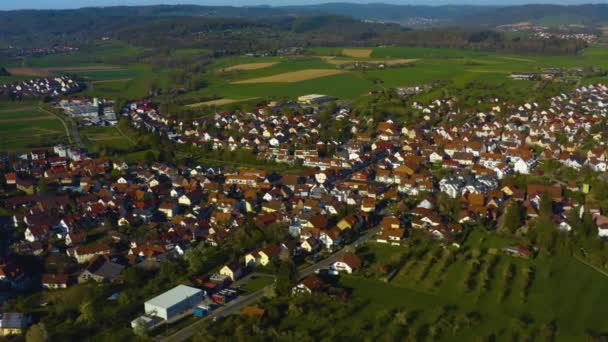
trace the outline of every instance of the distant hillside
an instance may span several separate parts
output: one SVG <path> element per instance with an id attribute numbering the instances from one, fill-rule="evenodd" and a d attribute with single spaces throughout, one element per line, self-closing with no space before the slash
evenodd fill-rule
<path id="1" fill-rule="evenodd" d="M 444 22 L 450 22 L 458 18 L 490 10 L 497 8 L 492 6 L 475 6 L 457 5 L 435 6 L 405 5 L 384 4 L 380 3 L 368 4 L 336 3 L 329 3 L 317 5 L 301 6 L 281 7 L 281 9 L 288 9 L 293 13 L 305 13 L 328 14 L 341 15 L 361 19 L 367 19 L 394 22 L 402 22 L 414 18 L 422 18 L 435 19 Z"/>
<path id="2" fill-rule="evenodd" d="M 529 22 L 540 25 L 551 26 L 574 24 L 590 25 L 594 26 L 608 23 L 608 4 L 599 4 L 595 5 L 562 6 L 554 5 L 529 5 L 504 7 L 497 9 L 486 9 L 482 11 L 468 15 L 454 22 L 465 25 L 473 25 L 496 26 L 522 22 Z"/>
<path id="3" fill-rule="evenodd" d="M 163 6 L 85 8 L 76 10 L 10 11 L 0 12 L 0 44 L 16 46 L 20 48 L 51 46 L 65 44 L 79 46 L 104 37 L 122 40 L 134 45 L 155 48 L 193 47 L 210 49 L 221 55 L 257 51 L 271 51 L 291 47 L 326 46 L 375 46 L 386 45 L 467 48 L 523 53 L 575 53 L 585 46 L 582 42 L 552 40 L 542 42 L 524 37 L 514 38 L 475 26 L 503 24 L 510 18 L 516 22 L 525 21 L 544 10 L 545 6 L 530 7 L 526 10 L 515 8 L 506 16 L 501 13 L 509 8 L 465 6 L 401 6 L 377 4 L 361 5 L 335 3 L 323 5 L 273 8 L 257 7 Z M 599 23 L 607 6 L 598 6 L 591 21 Z M 425 18 L 411 21 L 411 26 L 424 29 L 413 30 L 409 25 L 400 25 L 413 18 Z M 547 13 L 563 13 L 560 6 L 552 6 L 559 8 Z M 581 16 L 594 11 L 585 8 Z M 462 21 L 465 11 L 471 19 Z"/>
<path id="4" fill-rule="evenodd" d="M 433 6 L 405 5 L 395 5 L 378 3 L 370 4 L 357 4 L 338 2 L 317 5 L 272 7 L 266 6 L 242 7 L 219 6 L 177 5 L 136 6 L 123 6 L 96 8 L 91 7 L 74 10 L 44 10 L 0 11 L 0 38 L 8 33 L 35 31 L 50 27 L 63 31 L 67 30 L 73 33 L 79 30 L 88 30 L 87 26 L 91 25 L 98 30 L 113 26 L 144 22 L 161 17 L 196 17 L 219 18 L 238 18 L 250 20 L 290 17 L 334 16 L 397 23 L 415 27 L 422 23 L 426 26 L 464 25 L 469 26 L 493 26 L 524 22 L 529 22 L 545 25 L 574 24 L 596 25 L 608 23 L 608 4 L 567 6 L 550 5 L 497 6 L 455 5 Z"/>

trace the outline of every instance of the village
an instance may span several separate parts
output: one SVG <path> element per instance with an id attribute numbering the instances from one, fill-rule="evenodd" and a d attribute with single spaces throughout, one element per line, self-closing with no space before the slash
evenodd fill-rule
<path id="1" fill-rule="evenodd" d="M 513 204 L 522 214 L 516 228 L 525 227 L 540 214 L 543 198 L 550 198 L 551 219 L 559 231 L 570 232 L 569 213 L 589 211 L 597 228 L 598 239 L 608 236 L 608 216 L 597 206 L 581 202 L 579 194 L 589 193 L 591 184 L 558 180 L 529 182 L 524 186 L 511 181 L 517 175 L 548 178 L 549 166 L 604 174 L 608 168 L 608 153 L 604 131 L 595 129 L 607 118 L 608 86 L 596 83 L 551 98 L 545 106 L 537 103 L 508 104 L 494 100 L 490 111 L 467 114 L 469 121 L 458 120 L 462 115 L 451 99 L 438 99 L 427 105 L 415 103 L 411 106 L 422 114 L 417 123 L 404 125 L 387 117 L 379 122 L 359 116 L 347 107 L 337 107 L 328 121 L 340 126 L 340 136 L 327 136 L 328 120 L 319 114 L 331 99 L 320 95 L 301 98 L 301 110 L 288 115 L 270 103 L 251 112 L 220 112 L 188 122 L 162 113 L 152 102 L 144 100 L 127 104 L 119 116 L 134 128 L 166 139 L 176 146 L 189 146 L 205 150 L 252 150 L 261 162 L 291 166 L 295 171 L 282 174 L 260 168 L 245 168 L 174 165 L 160 162 L 129 164 L 65 146 L 0 155 L 0 166 L 5 178 L 4 191 L 12 195 L 1 203 L 2 208 L 14 214 L 4 227 L 15 237 L 0 265 L 0 282 L 7 293 L 40 289 L 49 291 L 89 282 L 121 283 L 124 270 L 135 267 L 149 267 L 168 259 L 185 258 L 199 250 L 221 248 L 231 241 L 242 239 L 245 229 L 274 232 L 272 237 L 192 279 L 191 284 L 181 285 L 146 302 L 141 316 L 133 318 L 133 329 L 151 329 L 192 314 L 202 316 L 214 311 L 260 313 L 248 297 L 239 298 L 239 286 L 248 283 L 257 271 L 288 260 L 304 267 L 291 291 L 313 293 L 323 290 L 342 297 L 343 291 L 324 283 L 318 273 L 351 274 L 362 267 L 362 259 L 351 249 L 369 241 L 401 247 L 414 232 L 457 249 L 474 223 L 498 230 Z M 48 259 L 66 256 L 74 263 L 60 271 L 46 272 L 38 277 L 17 257 L 25 255 L 43 256 Z M 28 323 L 27 313 L 8 312 L 0 322 L 0 335 L 20 333 Z M 89 113 L 99 122 L 100 103 L 75 100 L 61 103 L 73 117 Z M 533 258 L 537 248 L 531 244 L 506 247 L 503 252 L 525 258 Z"/>
<path id="2" fill-rule="evenodd" d="M 37 78 L 28 80 L 16 81 L 0 85 L 0 98 L 15 100 L 33 99 L 46 97 L 53 98 L 57 97 L 60 95 L 65 95 L 81 91 L 85 87 L 84 83 L 70 76 L 55 76 L 57 77 Z"/>

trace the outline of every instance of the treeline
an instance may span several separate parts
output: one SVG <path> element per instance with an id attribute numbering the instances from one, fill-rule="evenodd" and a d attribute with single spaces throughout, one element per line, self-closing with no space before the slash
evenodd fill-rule
<path id="1" fill-rule="evenodd" d="M 608 19 L 608 5 L 596 3 L 598 4 L 587 4 L 572 6 L 566 6 L 546 4 L 533 4 L 517 6 L 509 6 L 498 8 L 491 8 L 462 16 L 460 20 L 455 21 L 460 24 L 496 26 L 521 22 L 544 23 L 550 23 L 554 25 L 582 24 L 585 25 L 599 25 L 605 23 Z"/>
<path id="2" fill-rule="evenodd" d="M 135 25 L 126 26 L 113 31 L 116 37 L 135 45 L 146 46 L 189 47 L 202 47 L 226 53 L 247 52 L 265 50 L 275 50 L 288 47 L 301 46 L 364 45 L 375 44 L 373 38 L 379 37 L 389 32 L 400 32 L 408 30 L 399 26 L 368 23 L 346 17 L 330 16 L 312 16 L 310 17 L 280 17 L 261 20 L 234 18 L 200 18 L 196 17 L 180 18 L 161 18 Z"/>
<path id="3" fill-rule="evenodd" d="M 349 18 L 333 16 L 316 16 L 312 17 L 289 17 L 273 18 L 262 21 L 231 18 L 227 19 L 213 18 L 181 18 L 178 22 L 170 17 L 122 29 L 116 33 L 117 37 L 135 45 L 147 46 L 160 45 L 171 47 L 202 47 L 227 54 L 262 51 L 270 53 L 283 48 L 294 47 L 325 46 L 400 46 L 473 49 L 524 54 L 575 54 L 587 46 L 586 42 L 574 40 L 547 39 L 543 40 L 524 37 L 510 37 L 497 31 L 456 28 L 441 28 L 422 30 L 412 30 L 401 26 L 363 22 Z"/>
<path id="4" fill-rule="evenodd" d="M 422 30 L 412 30 L 395 24 L 375 23 L 336 15 L 274 16 L 260 19 L 253 16 L 248 18 L 236 17 L 225 18 L 190 16 L 137 16 L 131 17 L 95 15 L 88 9 L 68 11 L 54 11 L 47 17 L 36 11 L 0 12 L 0 19 L 3 23 L 0 33 L 0 41 L 22 44 L 70 42 L 78 41 L 85 43 L 97 38 L 107 36 L 127 42 L 133 45 L 151 48 L 147 55 L 153 60 L 162 54 L 162 49 L 191 48 L 205 48 L 211 50 L 210 56 L 216 56 L 254 52 L 272 53 L 284 48 L 318 46 L 403 46 L 465 48 L 515 53 L 574 54 L 586 46 L 584 42 L 553 39 L 544 40 L 522 37 L 512 38 L 495 31 L 457 28 L 441 28 Z M 180 66 L 175 57 L 171 62 Z M 167 59 L 161 59 L 161 63 L 167 64 Z"/>
<path id="5" fill-rule="evenodd" d="M 448 48 L 460 48 L 522 54 L 576 54 L 587 46 L 586 42 L 575 40 L 545 39 L 545 40 L 531 38 L 517 37 L 509 37 L 503 33 L 489 30 L 455 29 L 429 29 L 427 30 L 416 30 L 404 32 L 391 32 L 378 38 L 379 45 L 393 45 L 417 47 Z"/>

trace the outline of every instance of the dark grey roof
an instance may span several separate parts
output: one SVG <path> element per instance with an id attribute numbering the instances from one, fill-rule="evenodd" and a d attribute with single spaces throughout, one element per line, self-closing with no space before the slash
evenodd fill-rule
<path id="1" fill-rule="evenodd" d="M 112 280 L 117 278 L 125 267 L 122 265 L 113 262 L 107 261 L 109 262 L 106 262 L 94 272 L 95 275 L 100 276 L 107 280 Z"/>

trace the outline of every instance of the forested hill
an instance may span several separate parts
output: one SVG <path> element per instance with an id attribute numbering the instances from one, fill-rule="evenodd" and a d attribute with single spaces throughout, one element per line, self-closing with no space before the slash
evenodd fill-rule
<path id="1" fill-rule="evenodd" d="M 368 4 L 360 4 L 342 3 L 329 3 L 317 5 L 282 7 L 283 9 L 287 9 L 293 13 L 304 13 L 327 14 L 342 15 L 360 19 L 368 19 L 395 22 L 404 22 L 410 19 L 417 18 L 425 18 L 438 20 L 438 23 L 447 23 L 454 22 L 456 19 L 495 9 L 495 6 L 478 6 L 456 5 L 434 6 L 406 5 L 400 5 L 376 3 Z"/>
<path id="2" fill-rule="evenodd" d="M 408 23 L 417 18 L 433 19 L 436 26 L 449 25 L 488 26 L 494 26 L 524 22 L 528 22 L 550 26 L 557 25 L 579 24 L 590 25 L 600 25 L 608 23 L 608 4 L 569 5 L 571 6 L 542 4 L 532 5 L 504 6 L 450 5 L 440 6 L 427 6 L 374 4 L 326 3 L 328 4 L 303 6 L 283 7 L 278 9 L 288 9 L 292 13 L 299 14 L 308 13 L 342 15 L 362 19 L 371 19 L 402 23 Z"/>
<path id="3" fill-rule="evenodd" d="M 98 25 L 96 18 L 112 22 L 117 18 L 127 17 L 139 22 L 142 18 L 161 17 L 210 17 L 256 19 L 290 16 L 340 16 L 415 25 L 414 19 L 428 19 L 433 26 L 451 25 L 492 26 L 524 22 L 549 25 L 572 24 L 598 25 L 608 23 L 608 4 L 560 6 L 556 5 L 485 6 L 471 5 L 448 5 L 440 6 L 398 5 L 377 3 L 371 4 L 356 4 L 344 2 L 337 2 L 316 5 L 271 7 L 267 6 L 236 7 L 230 6 L 166 5 L 144 6 L 122 6 L 98 8 L 91 7 L 74 10 L 8 11 L 0 11 L 0 22 L 9 24 L 8 29 L 16 22 L 22 22 L 34 27 L 45 24 L 47 20 L 65 20 L 69 27 L 72 20 L 81 21 L 77 18 L 91 20 Z"/>
<path id="4" fill-rule="evenodd" d="M 444 28 L 414 29 L 394 23 L 381 23 L 343 15 L 316 14 L 329 8 L 340 9 L 340 3 L 315 6 L 306 6 L 306 10 L 289 7 L 272 8 L 264 7 L 244 7 L 162 6 L 90 8 L 56 11 L 16 11 L 0 12 L 0 47 L 16 46 L 22 48 L 67 44 L 80 45 L 105 37 L 126 41 L 134 45 L 154 47 L 195 47 L 206 48 L 225 53 L 239 53 L 255 51 L 270 51 L 291 47 L 326 46 L 374 46 L 387 45 L 433 47 L 468 48 L 502 52 L 524 53 L 573 54 L 586 46 L 584 42 L 571 40 L 567 41 L 554 39 L 540 41 L 526 37 L 513 37 L 485 28 L 474 27 L 473 20 L 465 24 Z M 446 19 L 449 11 L 460 12 L 460 7 L 441 6 Z M 349 13 L 355 17 L 361 7 L 353 6 Z M 427 10 L 431 7 L 411 6 Z M 390 15 L 387 9 L 384 15 Z"/>
<path id="5" fill-rule="evenodd" d="M 474 13 L 470 13 L 462 17 L 462 20 L 455 20 L 455 23 L 494 26 L 504 25 L 522 22 L 528 22 L 536 24 L 548 26 L 567 25 L 603 25 L 608 23 L 608 4 L 589 4 L 587 5 L 568 6 L 550 5 L 528 5 L 504 7 L 496 9 L 487 9 Z"/>
<path id="6" fill-rule="evenodd" d="M 435 6 L 377 4 L 356 4 L 344 2 L 336 2 L 317 5 L 293 6 L 280 6 L 276 7 L 264 6 L 245 6 L 241 7 L 223 6 L 175 5 L 134 6 L 94 7 L 89 7 L 73 10 L 40 10 L 0 11 L 2 13 L 21 17 L 35 14 L 56 16 L 80 14 L 84 16 L 95 15 L 105 17 L 115 17 L 119 16 L 140 17 L 186 16 L 223 17 L 260 18 L 294 15 L 294 16 L 327 15 L 347 16 L 359 19 L 372 19 L 392 21 L 399 21 L 404 18 L 421 17 L 451 20 L 497 8 L 490 6 L 475 6 L 457 5 Z"/>

